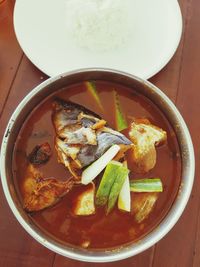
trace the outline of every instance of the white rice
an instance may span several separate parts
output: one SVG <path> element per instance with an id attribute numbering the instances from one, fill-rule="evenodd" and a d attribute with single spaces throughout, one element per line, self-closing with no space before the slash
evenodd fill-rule
<path id="1" fill-rule="evenodd" d="M 72 37 L 78 46 L 86 48 L 95 52 L 100 51 L 107 51 L 112 49 L 117 48 L 127 43 L 132 33 L 132 26 L 130 22 L 131 20 L 130 0 L 66 0 L 66 27 L 68 32 Z"/>

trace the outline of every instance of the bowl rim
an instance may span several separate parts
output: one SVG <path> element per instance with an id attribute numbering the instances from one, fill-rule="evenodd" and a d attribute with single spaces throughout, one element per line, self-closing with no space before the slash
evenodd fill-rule
<path id="1" fill-rule="evenodd" d="M 49 249 L 63 256 L 80 261 L 91 262 L 109 262 L 121 260 L 138 254 L 152 246 L 165 236 L 169 232 L 179 219 L 185 208 L 189 199 L 193 185 L 195 168 L 195 161 L 193 145 L 189 131 L 180 113 L 172 101 L 158 88 L 150 82 L 130 74 L 124 72 L 111 69 L 99 68 L 88 68 L 86 69 L 81 69 L 63 73 L 63 74 L 52 77 L 46 80 L 37 86 L 26 95 L 14 111 L 7 125 L 2 142 L 1 149 L 1 157 L 0 161 L 1 171 L 1 180 L 4 193 L 8 203 L 13 213 L 23 228 L 37 241 Z M 125 76 L 151 88 L 154 92 L 156 94 L 160 96 L 168 106 L 179 121 L 185 138 L 187 143 L 189 167 L 189 172 L 187 178 L 181 188 L 181 194 L 179 192 L 172 206 L 159 225 L 155 228 L 142 239 L 142 242 L 137 242 L 126 247 L 111 251 L 109 253 L 103 252 L 105 253 L 91 253 L 86 250 L 78 252 L 78 250 L 68 250 L 63 247 L 43 238 L 24 220 L 15 204 L 10 192 L 9 185 L 6 178 L 6 155 L 7 145 L 9 141 L 9 133 L 11 130 L 18 115 L 23 108 L 36 93 L 52 83 L 57 81 L 61 78 L 76 74 L 86 73 L 89 72 L 100 72 L 113 73 L 117 75 Z"/>

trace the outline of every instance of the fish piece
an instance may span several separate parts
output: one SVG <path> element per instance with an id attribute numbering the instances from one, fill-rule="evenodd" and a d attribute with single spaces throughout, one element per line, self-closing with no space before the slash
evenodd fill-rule
<path id="1" fill-rule="evenodd" d="M 72 132 L 73 131 L 65 131 L 65 138 L 67 139 L 67 143 L 70 144 L 77 144 L 77 140 L 80 144 L 87 144 L 96 145 L 97 143 L 95 131 L 93 129 L 89 128 L 82 127 Z"/>
<path id="2" fill-rule="evenodd" d="M 92 129 L 97 130 L 95 129 L 100 129 L 106 125 L 106 121 L 102 119 L 100 120 L 93 125 L 92 128 Z"/>
<path id="3" fill-rule="evenodd" d="M 82 167 L 84 167 L 88 165 L 99 158 L 101 156 L 113 145 L 115 144 L 120 145 L 124 145 L 123 148 L 123 155 L 119 154 L 121 157 L 122 158 L 124 154 L 130 147 L 129 145 L 128 147 L 128 141 L 124 138 L 125 136 L 110 134 L 112 133 L 105 132 L 102 130 L 102 131 L 97 133 L 97 141 L 98 145 L 96 146 L 83 146 L 80 150 L 80 152 L 77 157 L 78 159 L 81 163 Z M 130 141 L 129 142 L 131 145 Z"/>
<path id="4" fill-rule="evenodd" d="M 59 162 L 63 163 L 75 177 L 79 177 L 76 173 L 77 169 L 81 169 L 99 158 L 114 144 L 123 145 L 123 153 L 120 154 L 122 158 L 124 154 L 131 146 L 132 142 L 122 134 L 114 130 L 107 125 L 106 121 L 99 117 L 98 115 L 82 106 L 74 103 L 57 98 L 53 104 L 53 110 L 52 119 L 56 133 L 55 145 Z"/>
<path id="5" fill-rule="evenodd" d="M 53 122 L 57 134 L 60 135 L 60 131 L 64 129 L 67 126 L 77 124 L 78 122 L 82 122 L 83 126 L 85 127 L 89 126 L 88 123 L 93 125 L 96 121 L 96 118 L 99 119 L 101 118 L 96 114 L 82 106 L 78 104 L 73 103 L 69 101 L 65 101 L 59 98 L 56 98 L 53 104 L 53 112 L 54 110 L 52 117 Z M 83 117 L 77 117 L 82 113 L 85 115 L 90 115 L 88 119 L 87 116 Z"/>
<path id="6" fill-rule="evenodd" d="M 78 182 L 79 182 L 81 173 L 79 173 L 78 169 L 81 169 L 81 164 L 77 158 L 77 154 L 79 153 L 80 149 L 80 147 L 79 146 L 75 146 L 69 145 L 67 143 L 60 139 L 56 137 L 55 146 L 55 150 L 56 148 L 58 158 L 58 162 L 63 164 L 66 168 L 68 168 L 71 173 Z"/>
<path id="7" fill-rule="evenodd" d="M 51 148 L 49 144 L 47 143 L 42 143 L 44 144 L 36 145 L 32 151 L 29 155 L 28 158 L 30 163 L 35 164 L 33 165 L 38 165 L 46 163 L 50 158 L 51 154 Z"/>
<path id="8" fill-rule="evenodd" d="M 70 158 L 74 160 L 77 158 L 77 154 L 78 154 L 81 148 L 80 146 L 75 146 L 67 144 L 66 142 L 62 140 L 57 137 L 56 138 L 56 143 L 55 141 L 56 147 L 55 145 L 57 152 L 59 151 L 63 153 L 68 157 L 72 157 Z"/>
<path id="9" fill-rule="evenodd" d="M 59 201 L 64 195 L 70 191 L 74 184 L 74 182 L 71 178 L 66 181 L 62 182 L 57 180 L 53 178 L 44 179 L 42 173 L 35 167 L 31 164 L 29 164 L 26 171 L 25 175 L 25 179 L 23 184 L 24 200 L 24 209 L 29 212 L 42 210 L 53 205 Z"/>
<path id="10" fill-rule="evenodd" d="M 129 132 L 130 139 L 131 139 L 134 145 L 132 151 L 132 155 L 133 161 L 135 164 L 135 171 L 139 172 L 140 173 L 146 173 L 151 170 L 155 166 L 156 162 L 156 149 L 155 147 L 163 143 L 167 140 L 167 132 L 158 127 L 150 123 L 151 122 L 147 119 L 136 119 L 132 122 L 131 126 L 131 130 Z"/>

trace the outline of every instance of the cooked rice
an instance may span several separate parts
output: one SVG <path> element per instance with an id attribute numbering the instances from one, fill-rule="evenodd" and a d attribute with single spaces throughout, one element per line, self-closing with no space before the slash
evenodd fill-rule
<path id="1" fill-rule="evenodd" d="M 129 39 L 132 32 L 132 26 L 130 22 L 131 17 L 130 4 L 130 0 L 66 0 L 66 24 L 68 32 L 73 38 L 77 45 L 88 49 L 96 52 L 99 51 L 105 51 L 117 48 L 127 43 Z"/>

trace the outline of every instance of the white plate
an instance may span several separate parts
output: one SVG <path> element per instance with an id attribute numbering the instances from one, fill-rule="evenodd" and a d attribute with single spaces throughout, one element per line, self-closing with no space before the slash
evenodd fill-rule
<path id="1" fill-rule="evenodd" d="M 172 57 L 176 50 L 180 40 L 182 29 L 182 18 L 179 5 L 177 0 L 135 0 L 131 1 L 133 18 L 134 36 L 130 40 L 127 46 L 105 52 L 94 52 L 81 48 L 72 41 L 66 30 L 65 13 L 65 0 L 17 0 L 15 5 L 14 16 L 14 25 L 17 38 L 22 48 L 29 59 L 41 70 L 48 75 L 52 76 L 75 69 L 94 67 L 103 67 L 116 69 L 127 72 L 146 79 L 151 77 L 162 69 Z"/>

